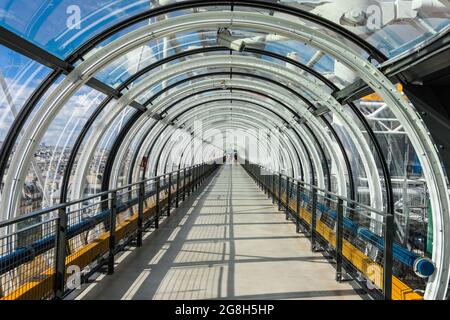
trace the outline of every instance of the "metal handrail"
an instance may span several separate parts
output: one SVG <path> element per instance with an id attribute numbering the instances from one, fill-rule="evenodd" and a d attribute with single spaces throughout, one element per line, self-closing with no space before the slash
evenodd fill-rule
<path id="1" fill-rule="evenodd" d="M 276 175 L 287 178 L 291 179 L 291 181 L 299 182 L 300 183 L 304 186 L 308 186 L 312 189 L 323 192 L 331 196 L 342 199 L 344 201 L 349 203 L 354 204 L 360 207 L 373 212 L 384 217 L 390 215 L 390 214 L 371 207 L 360 203 L 354 200 L 348 198 L 344 196 L 336 194 L 325 189 L 319 187 L 315 185 L 311 184 L 299 179 L 291 177 L 281 172 L 266 168 L 261 165 L 257 165 L 258 167 L 270 172 Z"/>
<path id="2" fill-rule="evenodd" d="M 53 297 L 60 300 L 68 291 L 65 285 L 68 241 L 101 223 L 105 223 L 104 228 L 108 233 L 107 237 L 101 241 L 108 241 L 108 251 L 103 253 L 104 247 L 92 250 L 99 250 L 87 263 L 98 261 L 98 266 L 107 265 L 108 274 L 114 273 L 114 257 L 121 248 L 135 239 L 136 246 L 142 246 L 142 231 L 150 226 L 159 227 L 159 221 L 165 209 L 166 216 L 170 216 L 171 208 L 178 207 L 180 192 L 180 180 L 183 179 L 182 194 L 183 200 L 198 188 L 206 178 L 217 166 L 217 158 L 211 163 L 210 161 L 179 169 L 110 190 L 69 202 L 59 204 L 12 219 L 0 223 L 0 228 L 6 228 L 6 235 L 0 238 L 6 250 L 0 257 L 0 275 L 12 270 L 23 264 L 31 262 L 38 256 L 47 252 L 51 254 L 54 273 L 50 276 L 43 279 L 42 282 L 53 280 L 52 289 L 46 287 L 42 292 L 26 291 L 20 291 L 19 295 L 29 295 L 34 298 L 41 299 L 47 297 L 53 292 Z M 116 228 L 118 215 L 128 210 L 137 205 L 135 226 L 130 222 L 129 230 L 124 234 L 115 234 L 121 228 Z M 22 238 L 27 242 L 18 244 L 18 235 L 44 226 L 49 230 L 43 234 L 39 234 L 31 239 Z M 86 209 L 90 210 L 100 205 L 95 216 L 82 218 L 74 224 L 70 223 L 73 213 L 78 219 L 78 213 Z M 51 213 L 51 220 L 37 219 L 31 225 L 15 231 L 12 225 L 28 219 L 45 217 Z M 148 212 L 143 212 L 146 208 L 145 200 L 152 197 L 156 197 L 155 202 Z M 69 207 L 86 202 L 86 206 L 70 212 Z M 157 188 L 146 191 L 146 184 L 149 182 Z M 172 188 L 176 182 L 176 197 L 172 193 Z M 167 198 L 160 198 L 161 192 L 167 193 Z M 99 199 L 94 203 L 88 203 L 93 199 Z M 35 272 L 39 273 L 43 271 L 36 268 Z M 29 279 L 39 275 L 34 273 Z M 176 175 L 176 181 L 170 178 Z"/>
<path id="3" fill-rule="evenodd" d="M 435 266 L 432 260 L 427 257 L 421 256 L 405 248 L 394 241 L 394 233 L 395 223 L 393 214 L 383 212 L 303 181 L 289 176 L 281 172 L 270 169 L 258 164 L 250 164 L 243 166 L 262 189 L 271 197 L 274 204 L 277 200 L 280 211 L 286 211 L 286 219 L 290 214 L 299 229 L 300 221 L 300 201 L 304 201 L 311 206 L 311 222 L 307 222 L 309 226 L 305 228 L 309 230 L 311 237 L 311 250 L 315 251 L 316 236 L 317 210 L 335 219 L 335 229 L 336 243 L 335 252 L 337 264 L 337 279 L 341 278 L 343 247 L 343 232 L 347 229 L 354 235 L 360 238 L 383 252 L 383 276 L 382 291 L 385 299 L 392 299 L 392 288 L 393 266 L 394 260 L 408 266 L 418 277 L 425 278 L 432 276 L 435 271 Z M 369 219 L 375 219 L 367 214 L 373 212 L 382 217 L 384 221 L 376 221 L 384 226 L 382 236 L 354 222 L 347 216 L 343 213 L 351 211 Z M 296 197 L 296 208 L 291 210 L 290 205 L 291 196 Z M 293 188 L 297 188 L 296 195 L 291 194 L 290 184 Z M 336 204 L 336 208 L 330 208 L 330 201 Z M 318 196 L 323 199 L 324 203 L 318 201 Z M 267 179 L 272 181 L 269 186 L 267 183 Z M 284 193 L 287 197 L 282 200 Z M 262 174 L 263 170 L 269 174 Z M 269 179 L 264 176 L 273 176 Z M 330 240 L 325 239 L 330 245 Z M 283 179 L 287 182 L 282 184 Z M 297 214 L 292 215 L 293 211 Z"/>
<path id="4" fill-rule="evenodd" d="M 107 191 L 103 191 L 80 199 L 74 200 L 64 203 L 55 205 L 45 208 L 23 215 L 10 219 L 4 221 L 0 221 L 0 229 L 8 226 L 14 224 L 43 215 L 49 213 L 62 209 L 87 201 L 100 197 L 102 197 L 118 191 L 136 186 L 140 184 L 159 179 L 175 173 L 185 168 L 177 170 L 157 176 L 153 177 L 113 189 Z M 186 167 L 186 169 L 190 170 L 201 165 L 206 163 L 202 163 L 190 167 Z"/>

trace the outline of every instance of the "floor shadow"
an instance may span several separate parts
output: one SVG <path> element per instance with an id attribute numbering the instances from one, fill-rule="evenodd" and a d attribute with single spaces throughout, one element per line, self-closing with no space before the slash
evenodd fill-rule
<path id="1" fill-rule="evenodd" d="M 302 264 L 311 264 L 310 268 L 330 263 L 321 255 L 301 255 L 285 256 L 276 250 L 283 251 L 282 247 L 265 255 L 248 253 L 253 252 L 252 245 L 265 245 L 279 241 L 286 243 L 303 240 L 305 236 L 294 232 L 295 228 L 290 222 L 282 220 L 255 220 L 276 215 L 278 210 L 257 187 L 241 167 L 223 166 L 214 175 L 207 179 L 202 188 L 197 190 L 154 231 L 144 241 L 142 247 L 132 251 L 124 261 L 118 265 L 114 274 L 103 279 L 84 297 L 88 299 L 176 299 L 196 299 L 200 298 L 217 299 L 294 299 L 357 295 L 353 289 L 326 290 L 310 290 L 246 295 L 236 294 L 237 268 L 247 267 L 252 274 L 253 267 L 257 273 L 259 266 L 282 265 L 297 267 Z M 289 233 L 271 234 L 270 229 L 291 227 Z M 236 244 L 245 249 L 243 254 L 237 252 Z M 251 195 L 262 193 L 262 197 Z M 262 277 L 260 281 L 269 280 Z M 215 200 L 218 204 L 212 205 Z"/>

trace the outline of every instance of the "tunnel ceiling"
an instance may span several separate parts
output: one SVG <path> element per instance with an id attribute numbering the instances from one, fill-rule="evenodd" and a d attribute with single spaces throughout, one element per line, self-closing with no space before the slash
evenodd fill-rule
<path id="1" fill-rule="evenodd" d="M 447 171 L 450 165 L 435 140 L 435 135 L 402 89 L 410 84 L 400 77 L 393 77 L 391 71 L 449 34 L 450 7 L 447 1 L 249 1 L 34 1 L 0 1 L 1 44 L 0 171 L 2 182 L 0 210 L 2 220 L 19 216 L 29 186 L 37 186 L 42 198 L 41 207 L 46 207 L 192 164 L 212 159 L 226 151 L 225 141 L 213 137 L 234 130 L 234 136 L 249 135 L 257 141 L 256 149 L 261 158 L 251 160 L 390 214 L 404 212 L 396 190 L 399 181 L 414 181 L 429 198 L 433 235 L 432 259 L 438 271 L 427 283 L 426 297 L 443 298 L 447 289 L 450 254 L 450 221 Z M 354 90 L 362 86 L 371 92 L 369 96 L 355 97 Z M 143 158 L 148 158 L 150 164 L 143 172 L 139 166 Z"/>

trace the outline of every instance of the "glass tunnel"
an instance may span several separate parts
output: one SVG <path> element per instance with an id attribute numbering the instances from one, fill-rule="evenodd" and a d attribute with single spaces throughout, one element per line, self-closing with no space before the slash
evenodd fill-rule
<path id="1" fill-rule="evenodd" d="M 156 228 L 174 212 L 229 166 L 240 169 L 284 213 L 295 231 L 307 234 L 313 249 L 331 253 L 339 280 L 345 274 L 372 299 L 417 300 L 447 300 L 450 277 L 450 201 L 449 194 L 450 146 L 449 80 L 450 70 L 450 2 L 446 0 L 348 0 L 344 1 L 260 0 L 249 1 L 161 0 L 35 0 L 0 0 L 0 281 L 0 299 L 61 299 L 73 292 L 69 279 L 75 267 L 81 271 L 83 283 L 106 265 L 108 273 L 114 273 L 114 256 L 129 245 L 143 246 L 142 233 Z"/>

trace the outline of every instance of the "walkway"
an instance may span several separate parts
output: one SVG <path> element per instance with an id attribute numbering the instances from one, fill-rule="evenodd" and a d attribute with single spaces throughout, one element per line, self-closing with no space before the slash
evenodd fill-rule
<path id="1" fill-rule="evenodd" d="M 198 191 L 167 219 L 156 232 L 151 232 L 145 240 L 142 248 L 136 249 L 132 248 L 119 259 L 114 275 L 104 277 L 89 285 L 78 298 L 83 299 L 360 299 L 349 283 L 338 283 L 334 280 L 335 271 L 331 264 L 319 253 L 311 253 L 309 240 L 302 235 L 295 232 L 295 226 L 285 218 L 260 190 L 240 165 L 225 165 L 206 183 L 206 187 Z"/>

